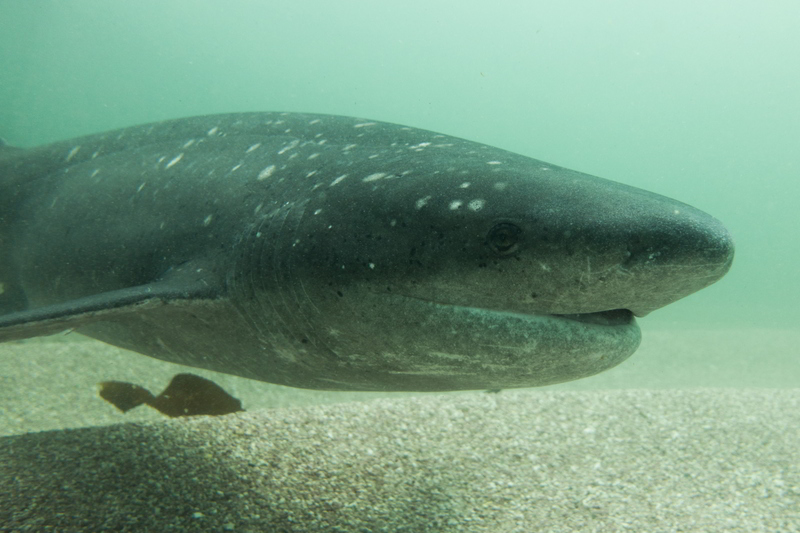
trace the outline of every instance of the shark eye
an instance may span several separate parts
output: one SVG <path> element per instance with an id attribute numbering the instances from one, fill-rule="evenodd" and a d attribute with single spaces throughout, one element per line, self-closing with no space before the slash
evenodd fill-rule
<path id="1" fill-rule="evenodd" d="M 487 242 L 491 249 L 497 254 L 502 256 L 512 254 L 518 250 L 520 236 L 522 232 L 521 228 L 513 224 L 504 222 L 496 225 L 490 230 L 487 236 Z"/>

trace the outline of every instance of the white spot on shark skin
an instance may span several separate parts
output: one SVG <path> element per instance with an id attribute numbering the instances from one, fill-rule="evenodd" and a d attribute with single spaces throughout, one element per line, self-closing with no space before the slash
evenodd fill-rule
<path id="1" fill-rule="evenodd" d="M 427 142 L 422 142 L 418 144 L 413 146 L 410 146 L 409 149 L 416 151 L 421 151 L 426 147 L 430 146 L 433 143 Z"/>
<path id="2" fill-rule="evenodd" d="M 184 154 L 185 153 L 180 153 L 180 154 L 171 160 L 165 167 L 165 169 L 169 169 L 170 168 L 179 162 L 182 158 Z"/>
<path id="3" fill-rule="evenodd" d="M 372 126 L 378 124 L 375 122 L 367 122 L 363 123 L 359 123 L 354 125 L 354 128 L 360 128 Z"/>
<path id="4" fill-rule="evenodd" d="M 395 227 L 397 225 L 397 221 L 396 219 L 392 219 L 389 224 L 391 228 L 392 227 Z"/>
<path id="5" fill-rule="evenodd" d="M 357 147 L 359 145 L 355 144 L 350 144 L 343 147 L 342 150 L 343 151 L 345 152 Z"/>
<path id="6" fill-rule="evenodd" d="M 190 140 L 186 142 L 183 146 L 184 149 L 188 148 L 194 144 L 195 143 L 195 139 L 190 139 Z"/>
<path id="7" fill-rule="evenodd" d="M 508 184 L 504 182 L 495 182 L 493 186 L 494 189 L 500 191 L 505 191 L 508 186 Z"/>
<path id="8" fill-rule="evenodd" d="M 276 167 L 274 166 L 276 165 L 269 165 L 269 166 L 263 169 L 258 175 L 257 180 L 263 180 L 270 177 L 274 172 Z"/>
<path id="9" fill-rule="evenodd" d="M 99 151 L 100 150 L 96 151 L 92 154 L 91 159 L 95 159 L 99 155 Z"/>
<path id="10" fill-rule="evenodd" d="M 674 209 L 673 212 L 674 215 L 680 215 L 680 210 L 676 209 Z"/>
<path id="11" fill-rule="evenodd" d="M 298 145 L 300 141 L 296 139 L 287 144 L 282 149 L 277 152 L 280 156 L 281 155 L 290 150 L 294 149 Z"/>
<path id="12" fill-rule="evenodd" d="M 369 182 L 373 182 L 381 179 L 387 176 L 387 173 L 374 173 L 362 179 L 362 182 L 366 183 Z"/>
<path id="13" fill-rule="evenodd" d="M 311 177 L 317 173 L 318 171 L 319 170 L 315 170 L 308 172 L 306 175 L 307 179 L 309 177 Z"/>
<path id="14" fill-rule="evenodd" d="M 449 209 L 452 210 L 456 210 L 460 208 L 463 204 L 464 202 L 461 200 L 454 200 L 449 203 Z"/>
<path id="15" fill-rule="evenodd" d="M 320 156 L 322 154 L 318 153 L 311 153 L 313 154 L 309 155 L 307 159 L 310 160 L 314 159 Z"/>
<path id="16" fill-rule="evenodd" d="M 381 154 L 373 154 L 369 156 L 368 155 L 368 159 L 375 159 L 381 156 L 379 155 Z"/>
<path id="17" fill-rule="evenodd" d="M 448 147 L 452 147 L 455 145 L 452 143 L 444 143 L 442 144 L 435 144 L 432 146 L 437 147 L 444 148 Z"/>
<path id="18" fill-rule="evenodd" d="M 141 192 L 141 190 L 145 187 L 146 183 L 147 182 L 144 182 L 140 184 L 140 185 L 137 189 L 137 193 Z"/>
<path id="19" fill-rule="evenodd" d="M 162 230 L 166 227 L 166 222 L 162 221 L 159 225 L 159 229 Z"/>
<path id="20" fill-rule="evenodd" d="M 375 264 L 370 262 L 369 264 L 368 262 L 368 266 L 369 268 L 374 270 L 376 265 Z"/>
<path id="21" fill-rule="evenodd" d="M 346 174 L 344 174 L 336 178 L 331 182 L 330 186 L 332 186 L 336 185 L 346 178 L 348 175 Z"/>
<path id="22" fill-rule="evenodd" d="M 327 141 L 327 139 L 321 139 L 317 144 L 321 146 L 322 145 L 324 145 Z"/>
<path id="23" fill-rule="evenodd" d="M 320 123 L 322 121 L 319 119 L 314 119 L 309 122 L 309 125 L 312 125 Z"/>
<path id="24" fill-rule="evenodd" d="M 473 211 L 478 211 L 482 209 L 485 205 L 485 200 L 483 199 L 472 199 L 468 204 L 468 209 L 472 210 Z"/>
<path id="25" fill-rule="evenodd" d="M 208 130 L 207 134 L 208 136 L 212 136 L 216 134 L 217 133 L 219 129 L 218 126 L 215 126 Z"/>
<path id="26" fill-rule="evenodd" d="M 163 162 L 166 158 L 166 156 L 163 156 L 158 159 L 157 164 L 159 164 Z"/>
<path id="27" fill-rule="evenodd" d="M 213 218 L 213 214 L 211 214 L 206 217 L 205 218 L 203 222 L 203 226 L 209 226 Z"/>
<path id="28" fill-rule="evenodd" d="M 314 215 L 318 215 L 322 213 L 324 211 L 321 209 L 316 209 L 313 213 Z"/>
<path id="29" fill-rule="evenodd" d="M 290 160 L 296 158 L 298 155 L 298 153 L 294 153 L 290 155 L 288 159 Z"/>
<path id="30" fill-rule="evenodd" d="M 79 145 L 72 148 L 66 157 L 66 162 L 68 162 L 77 154 L 81 147 L 80 145 Z"/>
<path id="31" fill-rule="evenodd" d="M 418 210 L 422 208 L 427 205 L 427 204 L 432 197 L 432 196 L 428 195 L 419 199 L 415 202 L 415 205 Z"/>
<path id="32" fill-rule="evenodd" d="M 94 177 L 98 174 L 100 170 L 98 169 L 94 169 L 92 173 L 91 172 L 90 177 Z"/>
<path id="33" fill-rule="evenodd" d="M 239 169 L 242 165 L 242 163 L 240 163 L 238 164 L 232 168 L 230 172 L 233 172 Z"/>
<path id="34" fill-rule="evenodd" d="M 256 214 L 262 209 L 263 205 L 263 203 L 259 203 L 254 210 L 254 214 Z"/>
<path id="35" fill-rule="evenodd" d="M 459 185 L 459 188 L 464 189 L 468 188 L 472 185 L 471 184 L 470 182 L 464 182 Z"/>
<path id="36" fill-rule="evenodd" d="M 257 149 L 261 146 L 261 142 L 254 144 L 249 147 L 248 148 L 245 153 L 250 153 Z"/>
<path id="37" fill-rule="evenodd" d="M 494 161 L 488 161 L 487 164 L 490 165 L 499 165 L 503 164 L 502 162 L 493 160 Z"/>
<path id="38" fill-rule="evenodd" d="M 551 270 L 549 266 L 547 264 L 539 262 L 541 269 L 547 272 L 548 272 Z"/>

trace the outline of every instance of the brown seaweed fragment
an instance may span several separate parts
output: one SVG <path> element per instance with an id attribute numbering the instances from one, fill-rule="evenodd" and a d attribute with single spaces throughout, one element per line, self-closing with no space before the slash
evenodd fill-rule
<path id="1" fill-rule="evenodd" d="M 155 396 L 143 387 L 130 383 L 115 381 L 106 381 L 99 384 L 99 395 L 124 413 L 142 404 L 146 404 L 171 417 L 202 415 L 222 415 L 242 411 L 241 401 L 233 397 L 212 381 L 190 373 L 182 373 L 174 376 L 169 385 L 159 396 Z"/>

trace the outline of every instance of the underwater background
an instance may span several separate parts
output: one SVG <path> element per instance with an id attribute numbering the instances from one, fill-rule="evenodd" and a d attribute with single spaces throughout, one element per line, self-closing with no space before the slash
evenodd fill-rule
<path id="1" fill-rule="evenodd" d="M 800 73 L 796 58 L 800 45 L 800 4 L 791 0 L 724 2 L 544 1 L 301 1 L 290 2 L 181 0 L 121 2 L 99 0 L 51 1 L 0 0 L 0 135 L 13 145 L 29 146 L 162 119 L 236 111 L 294 111 L 350 115 L 399 123 L 459 136 L 670 196 L 709 212 L 727 224 L 738 246 L 732 271 L 719 283 L 640 321 L 643 328 L 716 326 L 797 328 L 800 321 L 798 262 L 800 254 Z"/>
<path id="2" fill-rule="evenodd" d="M 25 147 L 165 119 L 229 112 L 278 111 L 341 114 L 397 123 L 466 138 L 675 198 L 718 217 L 732 233 L 737 251 L 731 270 L 720 282 L 640 319 L 642 346 L 628 361 L 595 377 L 537 389 L 446 394 L 338 393 L 293 389 L 195 369 L 241 400 L 247 413 L 166 421 L 156 410 L 140 407 L 124 415 L 98 397 L 97 383 L 125 379 L 157 393 L 183 368 L 74 335 L 0 344 L 0 530 L 383 531 L 800 531 L 800 192 L 800 3 L 793 0 L 744 1 L 524 0 L 463 1 L 273 0 L 0 0 L 0 137 L 13 146 Z"/>

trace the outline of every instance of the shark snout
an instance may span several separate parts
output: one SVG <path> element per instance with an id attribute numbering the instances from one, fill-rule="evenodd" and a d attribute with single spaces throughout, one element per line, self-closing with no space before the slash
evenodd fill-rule
<path id="1" fill-rule="evenodd" d="M 735 251 L 734 241 L 730 233 L 718 220 L 699 210 L 683 205 L 679 208 L 673 208 L 673 217 L 660 217 L 649 221 L 638 235 L 633 235 L 628 244 L 628 258 L 620 267 L 630 275 L 628 296 L 629 300 L 623 306 L 638 316 L 643 316 L 704 288 L 721 279 L 731 267 Z"/>

